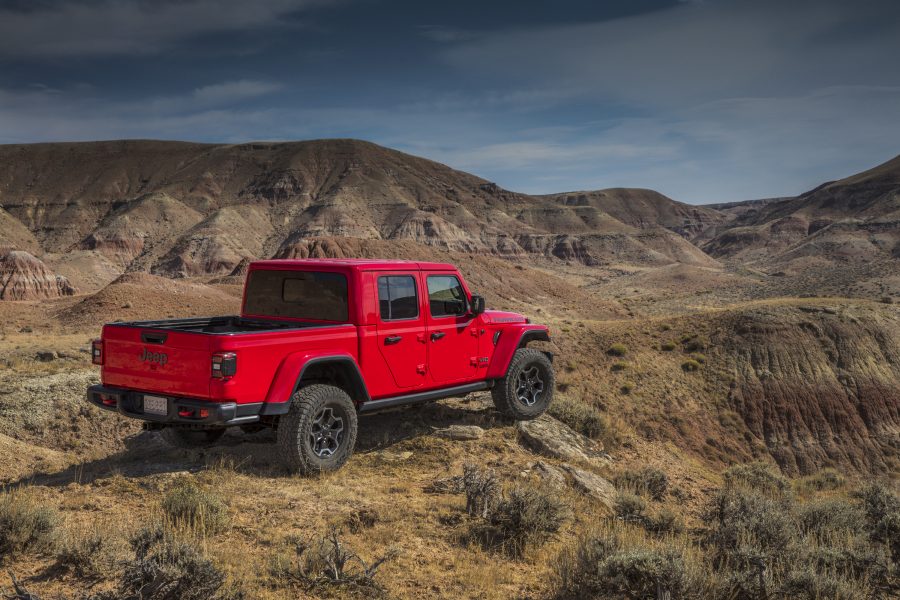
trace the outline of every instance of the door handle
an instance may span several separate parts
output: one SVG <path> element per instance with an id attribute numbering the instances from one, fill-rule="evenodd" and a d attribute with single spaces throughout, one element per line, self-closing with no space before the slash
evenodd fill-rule
<path id="1" fill-rule="evenodd" d="M 445 336 L 447 334 L 444 332 L 435 332 L 431 334 L 431 340 L 433 341 L 437 341 Z"/>
<path id="2" fill-rule="evenodd" d="M 391 336 L 384 338 L 384 341 L 385 345 L 393 345 L 398 343 L 402 340 L 402 336 Z"/>

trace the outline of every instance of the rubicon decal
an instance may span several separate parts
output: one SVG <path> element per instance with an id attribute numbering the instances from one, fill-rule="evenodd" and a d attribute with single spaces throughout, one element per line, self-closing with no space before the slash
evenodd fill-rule
<path id="1" fill-rule="evenodd" d="M 145 347 L 139 357 L 143 362 L 155 363 L 160 366 L 164 366 L 168 361 L 168 355 L 165 353 L 148 351 Z"/>

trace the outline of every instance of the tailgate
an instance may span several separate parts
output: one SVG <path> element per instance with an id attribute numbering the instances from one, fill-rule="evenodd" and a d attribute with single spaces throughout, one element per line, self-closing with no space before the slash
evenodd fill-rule
<path id="1" fill-rule="evenodd" d="M 181 396 L 197 398 L 209 398 L 209 388 L 211 365 L 210 336 L 199 333 L 159 330 L 130 325 L 108 325 L 103 328 L 104 362 L 102 369 L 102 380 L 104 385 L 158 393 L 170 396 Z"/>

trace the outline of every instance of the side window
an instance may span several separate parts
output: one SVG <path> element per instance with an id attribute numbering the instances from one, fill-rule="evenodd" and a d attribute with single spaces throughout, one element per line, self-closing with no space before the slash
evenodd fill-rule
<path id="1" fill-rule="evenodd" d="M 414 276 L 383 276 L 378 278 L 378 290 L 380 317 L 384 321 L 418 318 L 418 300 Z"/>
<path id="2" fill-rule="evenodd" d="M 465 314 L 467 309 L 467 302 L 464 290 L 458 278 L 454 276 L 427 276 L 430 311 L 433 317 L 457 316 Z"/>

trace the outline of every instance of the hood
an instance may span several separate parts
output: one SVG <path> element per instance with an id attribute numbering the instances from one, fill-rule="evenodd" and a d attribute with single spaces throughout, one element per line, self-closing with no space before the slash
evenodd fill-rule
<path id="1" fill-rule="evenodd" d="M 527 321 L 526 317 L 518 313 L 494 310 L 487 310 L 482 314 L 482 318 L 485 324 L 515 324 L 526 323 Z"/>

